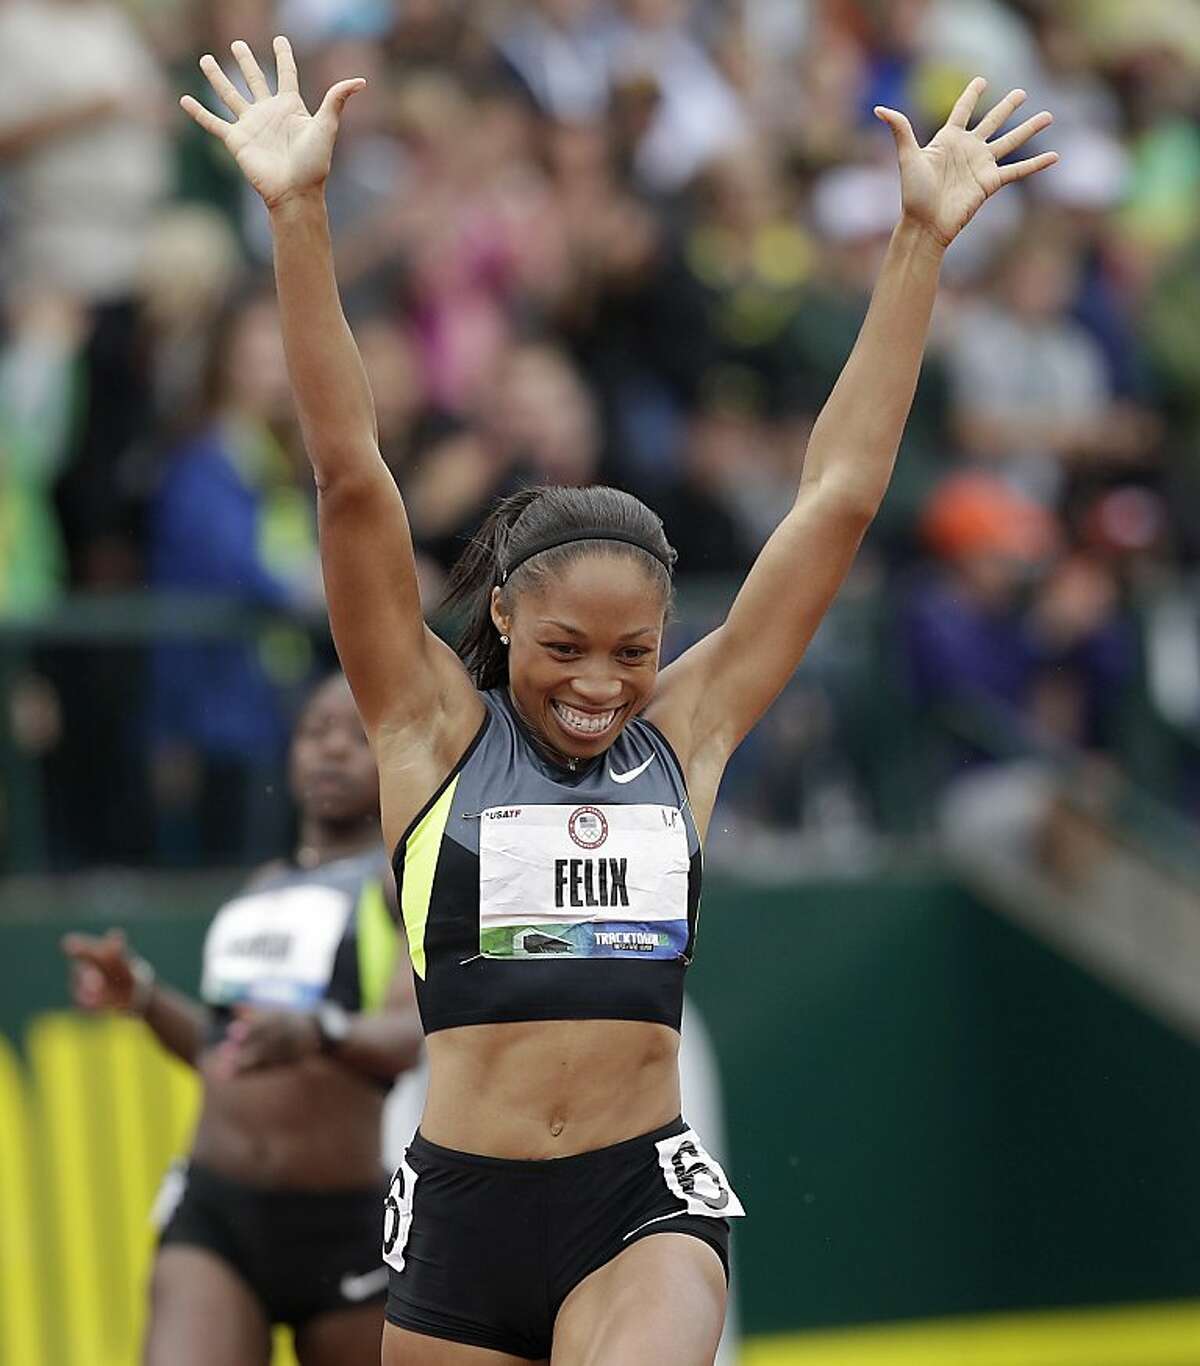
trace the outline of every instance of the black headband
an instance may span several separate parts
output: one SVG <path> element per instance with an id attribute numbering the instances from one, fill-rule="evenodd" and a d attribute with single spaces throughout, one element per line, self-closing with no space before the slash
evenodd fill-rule
<path id="1" fill-rule="evenodd" d="M 504 584 L 515 569 L 532 557 L 560 546 L 584 540 L 603 540 L 619 542 L 634 546 L 644 551 L 664 566 L 670 575 L 672 568 L 671 561 L 660 549 L 633 533 L 593 526 L 558 532 L 535 541 L 507 564 L 500 574 L 500 585 Z"/>

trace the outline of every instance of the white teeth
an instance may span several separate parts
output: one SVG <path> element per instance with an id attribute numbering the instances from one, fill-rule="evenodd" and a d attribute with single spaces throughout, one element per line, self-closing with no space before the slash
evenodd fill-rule
<path id="1" fill-rule="evenodd" d="M 591 715 L 579 712 L 556 700 L 552 700 L 557 714 L 574 730 L 587 734 L 598 734 L 609 728 L 616 714 L 616 709 L 597 715 Z"/>

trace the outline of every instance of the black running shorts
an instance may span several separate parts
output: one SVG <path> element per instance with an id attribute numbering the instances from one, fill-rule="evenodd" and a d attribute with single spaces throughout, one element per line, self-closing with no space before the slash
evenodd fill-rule
<path id="1" fill-rule="evenodd" d="M 744 1213 L 719 1166 L 681 1118 L 656 1131 L 609 1147 L 559 1159 L 520 1161 L 463 1153 L 429 1143 L 418 1131 L 391 1183 L 384 1214 L 384 1257 L 390 1268 L 387 1320 L 411 1331 L 536 1360 L 549 1358 L 555 1316 L 571 1289 L 640 1238 L 662 1232 L 684 1233 L 701 1239 L 716 1251 L 728 1276 L 729 1216 Z"/>
<path id="2" fill-rule="evenodd" d="M 382 1299 L 387 1285 L 387 1269 L 381 1264 L 379 1252 L 380 1206 L 384 1186 L 360 1190 L 314 1192 L 294 1189 L 263 1189 L 237 1182 L 192 1162 L 169 1172 L 159 1196 L 160 1246 L 187 1245 L 208 1249 L 232 1267 L 255 1293 L 271 1322 L 298 1325 L 320 1314 Z"/>

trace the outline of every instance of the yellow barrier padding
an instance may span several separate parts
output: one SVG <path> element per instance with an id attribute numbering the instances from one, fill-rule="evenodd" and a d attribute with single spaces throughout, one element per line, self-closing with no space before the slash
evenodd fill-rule
<path id="1" fill-rule="evenodd" d="M 138 1366 L 145 1319 L 147 1282 L 156 1238 L 149 1216 L 162 1175 L 172 1160 L 186 1152 L 201 1093 L 196 1073 L 160 1049 L 142 1023 L 121 1018 L 58 1013 L 38 1016 L 27 1036 L 28 1071 L 3 1036 L 0 1045 L 0 1366 Z M 276 1330 L 272 1366 L 298 1366 L 289 1331 Z"/>
<path id="2" fill-rule="evenodd" d="M 1197 1366 L 1200 1361 L 1200 1301 L 1165 1304 L 982 1316 L 753 1339 L 744 1346 L 741 1366 Z"/>
<path id="3" fill-rule="evenodd" d="M 40 1288 L 46 1279 L 40 1261 L 35 1208 L 36 1191 L 32 1159 L 31 1135 L 23 1076 L 17 1057 L 5 1039 L 0 1037 L 0 1234 L 0 1363 L 41 1362 L 48 1359 L 44 1338 Z"/>

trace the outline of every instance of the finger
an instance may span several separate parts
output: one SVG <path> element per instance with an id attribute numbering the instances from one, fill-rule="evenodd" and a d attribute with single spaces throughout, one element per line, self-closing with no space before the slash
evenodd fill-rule
<path id="1" fill-rule="evenodd" d="M 200 58 L 199 64 L 213 89 L 235 118 L 240 118 L 250 106 L 226 75 L 212 54 L 206 54 Z"/>
<path id="2" fill-rule="evenodd" d="M 233 125 L 213 114 L 190 95 L 183 95 L 179 102 L 184 111 L 205 131 L 215 136 L 224 142 Z"/>
<path id="3" fill-rule="evenodd" d="M 128 948 L 124 932 L 117 928 L 106 932 L 103 938 L 94 943 L 94 960 L 102 967 L 118 967 L 126 964 L 128 956 Z"/>
<path id="4" fill-rule="evenodd" d="M 989 138 L 1006 123 L 1013 113 L 1028 97 L 1023 89 L 1014 89 L 981 118 L 973 131 L 985 139 Z"/>
<path id="5" fill-rule="evenodd" d="M 277 85 L 279 92 L 299 92 L 298 74 L 293 52 L 289 40 L 281 35 L 274 39 L 273 47 L 276 59 L 277 71 Z"/>
<path id="6" fill-rule="evenodd" d="M 267 99 L 271 97 L 271 92 L 265 76 L 248 44 L 243 40 L 238 39 L 231 44 L 231 51 L 242 73 L 248 87 L 255 99 Z"/>
<path id="7" fill-rule="evenodd" d="M 883 106 L 875 106 L 874 115 L 887 125 L 892 133 L 899 153 L 903 155 L 914 150 L 919 150 L 919 145 L 909 121 L 902 112 Z"/>
<path id="8" fill-rule="evenodd" d="M 986 79 L 980 75 L 971 80 L 956 101 L 946 122 L 948 126 L 952 125 L 962 128 L 966 128 L 973 114 L 979 99 L 987 84 Z"/>
<path id="9" fill-rule="evenodd" d="M 1026 178 L 1058 162 L 1059 153 L 1051 151 L 1022 161 L 998 167 L 1000 183 L 1004 185 Z"/>
<path id="10" fill-rule="evenodd" d="M 264 1063 L 261 1047 L 253 1044 L 240 1044 L 230 1049 L 229 1061 L 232 1073 L 237 1075 L 260 1068 Z"/>
<path id="11" fill-rule="evenodd" d="M 237 1069 L 237 1048 L 223 1041 L 214 1051 L 212 1064 L 213 1072 L 219 1080 L 228 1080 L 233 1077 Z"/>
<path id="12" fill-rule="evenodd" d="M 77 964 L 87 964 L 98 965 L 105 961 L 103 950 L 103 941 L 98 941 L 88 936 L 72 934 L 64 937 L 61 943 L 62 951 Z"/>
<path id="13" fill-rule="evenodd" d="M 1001 161 L 1022 146 L 1032 137 L 1053 123 L 1053 115 L 1048 111 L 1042 111 L 1025 121 L 1008 133 L 990 143 L 989 148 L 997 161 Z"/>
<path id="14" fill-rule="evenodd" d="M 96 967 L 79 967 L 73 975 L 71 985 L 71 994 L 76 1005 L 85 1010 L 93 1010 L 100 1009 L 111 1003 L 113 999 L 107 979 Z"/>
<path id="15" fill-rule="evenodd" d="M 335 122 L 339 120 L 345 105 L 351 96 L 366 86 L 366 78 L 353 78 L 338 83 L 331 87 L 326 94 L 318 111 L 316 118 L 332 118 Z"/>

